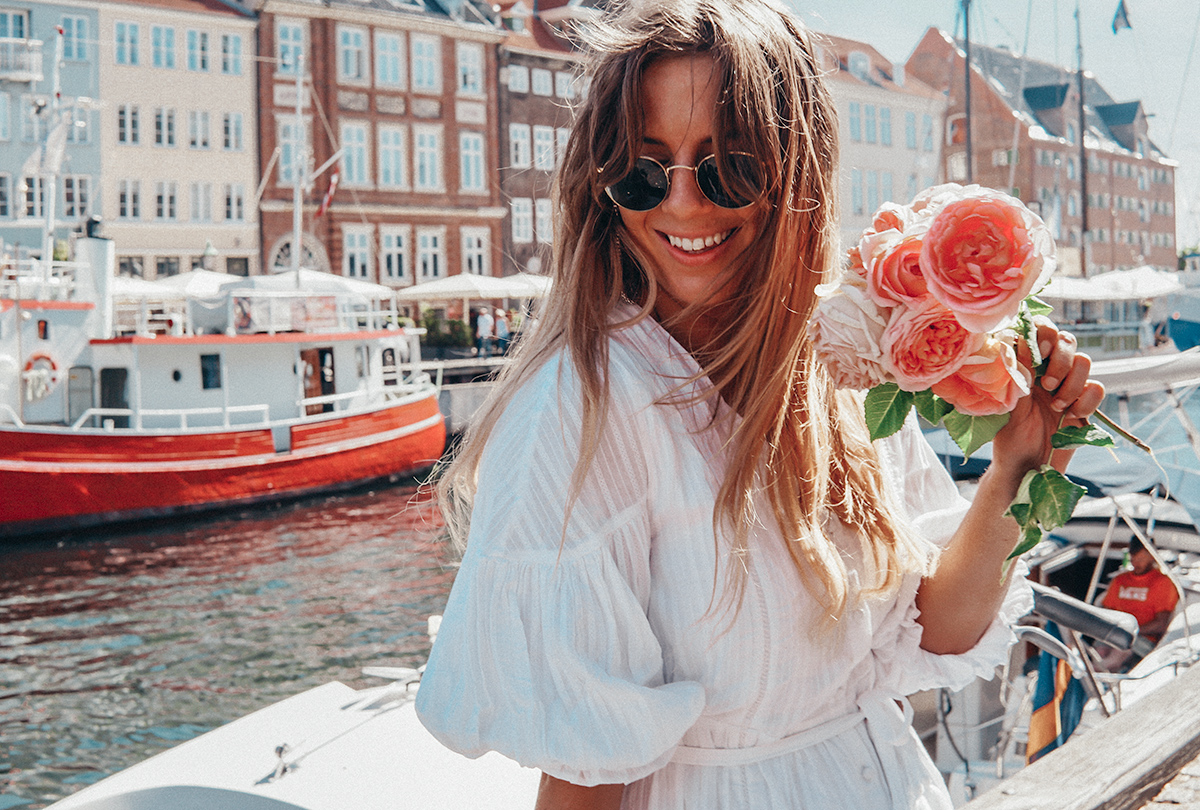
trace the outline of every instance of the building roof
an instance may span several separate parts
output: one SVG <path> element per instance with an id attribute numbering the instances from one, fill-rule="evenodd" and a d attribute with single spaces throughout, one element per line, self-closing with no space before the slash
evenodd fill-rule
<path id="1" fill-rule="evenodd" d="M 831 72 L 828 77 L 865 86 L 875 87 L 896 92 L 924 96 L 940 95 L 926 84 L 914 78 L 904 76 L 903 67 L 890 62 L 872 46 L 864 42 L 814 31 L 814 42 L 825 56 L 824 64 Z M 865 55 L 865 61 L 860 57 L 852 57 L 851 53 Z"/>
<path id="2" fill-rule="evenodd" d="M 242 18 L 253 17 L 253 12 L 235 2 L 225 2 L 225 0 L 105 0 L 114 5 L 122 5 L 143 7 L 148 9 L 153 8 L 184 12 L 190 12 L 206 14 L 223 14 Z"/>
<path id="3" fill-rule="evenodd" d="M 1050 102 L 1060 94 L 1063 102 L 1066 97 L 1066 89 L 1078 85 L 1077 72 L 1059 66 L 1015 54 L 1010 49 L 993 47 L 971 42 L 972 63 L 987 79 L 992 90 L 1029 125 L 1040 125 L 1037 112 L 1055 107 Z M 1087 134 L 1098 142 L 1099 147 L 1112 151 L 1127 151 L 1109 128 L 1124 123 L 1131 123 L 1133 119 L 1119 120 L 1130 113 L 1125 109 L 1131 106 L 1136 110 L 1141 102 L 1116 103 L 1094 76 L 1084 70 L 1085 125 Z M 1162 159 L 1166 157 L 1156 145 L 1150 142 L 1149 157 Z M 951 40 L 962 54 L 963 40 Z M 1119 108 L 1120 112 L 1100 112 L 1108 108 Z"/>

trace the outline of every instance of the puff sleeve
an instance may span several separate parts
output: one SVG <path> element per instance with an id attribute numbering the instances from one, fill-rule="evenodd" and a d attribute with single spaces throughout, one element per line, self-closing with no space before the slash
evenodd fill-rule
<path id="1" fill-rule="evenodd" d="M 920 647 L 922 628 L 917 621 L 920 613 L 916 606 L 916 594 L 922 577 L 912 574 L 905 577 L 891 610 L 877 623 L 873 637 L 878 683 L 901 695 L 932 688 L 962 689 L 977 677 L 990 679 L 999 665 L 1004 663 L 1016 638 L 1012 627 L 1033 608 L 1032 591 L 1026 579 L 1027 567 L 1019 560 L 1008 573 L 1008 590 L 998 614 L 977 644 L 964 654 L 944 655 L 928 652 Z M 899 434 L 880 444 L 892 471 L 892 481 L 915 532 L 938 549 L 945 546 L 959 526 L 970 504 L 962 495 L 911 417 Z"/>
<path id="2" fill-rule="evenodd" d="M 664 683 L 662 649 L 648 621 L 651 528 L 648 507 L 652 404 L 640 402 L 636 388 L 621 383 L 619 367 L 613 374 L 608 422 L 578 499 L 570 503 L 570 480 L 579 456 L 581 394 L 570 364 L 563 361 L 547 363 L 520 389 L 492 432 L 482 458 L 467 547 L 416 701 L 420 721 L 446 746 L 473 758 L 493 749 L 523 764 L 576 784 L 629 783 L 663 767 L 704 708 L 704 689 L 696 682 Z"/>

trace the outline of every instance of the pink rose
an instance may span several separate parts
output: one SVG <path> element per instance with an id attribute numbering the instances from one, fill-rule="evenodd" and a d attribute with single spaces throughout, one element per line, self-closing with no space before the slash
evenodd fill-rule
<path id="1" fill-rule="evenodd" d="M 1020 398 L 1029 394 L 1032 378 L 1030 371 L 1019 364 L 1011 345 L 1003 341 L 989 338 L 982 348 L 967 359 L 958 370 L 932 386 L 933 393 L 946 400 L 961 413 L 972 416 L 987 416 L 1011 412 Z"/>
<path id="2" fill-rule="evenodd" d="M 901 389 L 910 392 L 922 391 L 959 369 L 968 357 L 975 353 L 984 343 L 986 336 L 970 332 L 961 325 L 951 311 L 932 298 L 926 298 L 895 310 L 883 334 L 881 345 L 884 367 Z"/>
<path id="3" fill-rule="evenodd" d="M 861 254 L 859 246 L 855 245 L 847 250 L 848 266 L 849 274 L 859 278 L 865 279 L 866 275 L 866 269 Z"/>
<path id="4" fill-rule="evenodd" d="M 963 326 L 975 332 L 990 332 L 1016 316 L 1022 300 L 1041 286 L 1053 271 L 1055 264 L 1053 239 L 1044 223 L 1015 198 L 1001 192 L 981 188 L 970 191 L 970 196 L 947 202 L 934 217 L 925 236 L 920 263 L 929 294 L 953 312 Z"/>
<path id="5" fill-rule="evenodd" d="M 869 237 L 865 236 L 860 243 L 860 252 L 866 268 L 867 290 L 873 301 L 881 306 L 890 307 L 924 298 L 927 294 L 927 286 L 920 268 L 923 234 L 921 228 L 912 233 L 904 234 L 892 229 Z"/>
<path id="6" fill-rule="evenodd" d="M 884 382 L 886 378 L 880 341 L 887 323 L 886 317 L 869 299 L 860 287 L 850 283 L 822 285 L 817 288 L 819 298 L 809 325 L 809 331 L 817 358 L 826 366 L 837 388 L 866 389 Z"/>
<path id="7" fill-rule="evenodd" d="M 913 213 L 909 207 L 888 201 L 883 203 L 874 215 L 872 229 L 875 233 L 887 230 L 895 230 L 903 232 L 913 220 Z"/>

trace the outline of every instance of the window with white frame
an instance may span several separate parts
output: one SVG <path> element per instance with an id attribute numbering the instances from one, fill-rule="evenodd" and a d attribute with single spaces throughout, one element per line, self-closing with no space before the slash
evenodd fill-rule
<path id="1" fill-rule="evenodd" d="M 417 271 L 421 280 L 429 280 L 441 277 L 445 266 L 444 244 L 445 238 L 445 227 L 440 227 L 417 228 L 416 237 L 417 258 L 416 263 Z"/>
<path id="2" fill-rule="evenodd" d="M 440 48 L 440 40 L 436 35 L 411 34 L 410 44 L 412 65 L 411 70 L 411 89 L 416 92 L 438 95 L 441 91 Z"/>
<path id="3" fill-rule="evenodd" d="M 378 160 L 378 182 L 381 187 L 397 189 L 408 187 L 406 164 L 407 143 L 406 132 L 402 126 L 390 125 L 379 125 L 377 134 L 378 144 L 377 150 Z"/>
<path id="4" fill-rule="evenodd" d="M 894 178 L 892 172 L 888 171 L 884 171 L 880 173 L 881 195 L 883 202 L 891 202 L 895 201 L 894 194 Z"/>
<path id="5" fill-rule="evenodd" d="M 461 190 L 465 192 L 486 192 L 484 169 L 484 139 L 482 134 L 475 132 L 461 132 L 459 145 L 460 161 L 460 180 Z"/>
<path id="6" fill-rule="evenodd" d="M 409 226 L 380 225 L 381 259 L 381 282 L 411 282 L 411 275 L 409 267 L 409 236 L 410 230 Z"/>
<path id="7" fill-rule="evenodd" d="M 40 218 L 45 216 L 45 195 L 46 189 L 43 178 L 35 176 L 25 176 L 22 187 L 24 202 L 21 211 L 23 216 Z"/>
<path id="8" fill-rule="evenodd" d="M 537 241 L 543 244 L 549 244 L 553 242 L 553 230 L 551 200 L 547 198 L 539 198 L 535 200 L 534 215 L 535 220 L 534 225 Z"/>
<path id="9" fill-rule="evenodd" d="M 242 36 L 237 34 L 222 34 L 221 41 L 222 73 L 229 75 L 242 75 Z"/>
<path id="10" fill-rule="evenodd" d="M 481 44 L 470 42 L 457 42 L 456 46 L 457 84 L 457 94 L 462 95 L 478 96 L 483 94 L 483 74 L 484 52 Z"/>
<path id="11" fill-rule="evenodd" d="M 532 152 L 530 126 L 525 124 L 510 123 L 509 128 L 510 152 L 510 165 L 514 168 L 529 168 L 532 164 Z"/>
<path id="12" fill-rule="evenodd" d="M 367 35 L 364 29 L 349 26 L 339 25 L 337 29 L 337 51 L 338 73 L 339 80 L 358 83 L 366 80 L 367 59 L 366 44 Z"/>
<path id="13" fill-rule="evenodd" d="M 177 219 L 177 184 L 173 181 L 157 181 L 155 189 L 155 219 L 162 221 L 173 221 Z"/>
<path id="14" fill-rule="evenodd" d="M 550 70 L 538 68 L 531 69 L 531 81 L 532 91 L 535 95 L 546 96 L 553 96 L 553 75 Z"/>
<path id="15" fill-rule="evenodd" d="M 930 152 L 934 151 L 934 125 L 933 116 L 929 114 L 924 114 L 922 118 L 923 151 Z"/>
<path id="16" fill-rule="evenodd" d="M 489 275 L 489 251 L 490 233 L 488 227 L 465 227 L 460 228 L 462 251 L 462 273 L 478 275 Z"/>
<path id="17" fill-rule="evenodd" d="M 554 149 L 555 131 L 553 127 L 534 125 L 533 130 L 533 141 L 534 167 L 541 170 L 552 170 L 555 164 L 554 159 Z"/>
<path id="18" fill-rule="evenodd" d="M 151 26 L 152 65 L 157 68 L 172 69 L 176 68 L 175 43 L 175 28 L 167 26 Z"/>
<path id="19" fill-rule="evenodd" d="M 190 110 L 189 115 L 189 146 L 194 149 L 208 149 L 210 145 L 210 121 L 208 111 Z"/>
<path id="20" fill-rule="evenodd" d="M 299 177 L 301 165 L 308 138 L 309 122 L 307 118 L 298 122 L 295 116 L 277 115 L 277 143 L 281 149 L 278 164 L 278 181 L 280 185 L 293 185 Z"/>
<path id="21" fill-rule="evenodd" d="M 278 61 L 277 71 L 282 74 L 296 75 L 300 60 L 304 53 L 304 24 L 296 21 L 278 20 L 276 26 L 276 57 Z"/>
<path id="22" fill-rule="evenodd" d="M 370 245 L 372 233 L 372 226 L 346 225 L 343 228 L 343 246 L 342 267 L 343 275 L 351 278 L 366 279 L 370 278 Z"/>
<path id="23" fill-rule="evenodd" d="M 873 212 L 877 210 L 880 204 L 879 193 L 879 172 L 874 170 L 870 170 L 866 172 L 866 211 Z"/>
<path id="24" fill-rule="evenodd" d="M 155 128 L 154 145 L 159 146 L 172 147 L 176 145 L 175 130 L 175 109 L 159 107 L 155 112 Z"/>
<path id="25" fill-rule="evenodd" d="M 224 219 L 228 222 L 243 222 L 245 218 L 245 187 L 241 184 L 224 184 Z"/>
<path id="26" fill-rule="evenodd" d="M 510 92 L 521 93 L 528 93 L 530 88 L 530 80 L 529 67 L 522 65 L 508 65 L 508 88 Z"/>
<path id="27" fill-rule="evenodd" d="M 24 11 L 12 11 L 0 9 L 0 38 L 7 38 L 22 39 L 26 38 L 26 27 L 27 13 Z"/>
<path id="28" fill-rule="evenodd" d="M 851 168 L 851 209 L 853 214 L 858 215 L 865 214 L 862 184 L 863 185 L 862 171 L 857 168 Z"/>
<path id="29" fill-rule="evenodd" d="M 555 95 L 561 98 L 568 99 L 573 99 L 575 96 L 575 78 L 572 73 L 564 71 L 557 71 L 554 76 L 555 86 Z"/>
<path id="30" fill-rule="evenodd" d="M 872 144 L 877 143 L 877 130 L 876 107 L 872 104 L 866 104 L 863 108 L 863 125 L 865 141 Z"/>
<path id="31" fill-rule="evenodd" d="M 212 221 L 212 184 L 205 182 L 193 182 L 190 189 L 191 203 L 190 215 L 191 221 L 207 223 Z"/>
<path id="32" fill-rule="evenodd" d="M 405 80 L 404 50 L 401 34 L 388 32 L 375 32 L 375 80 L 377 86 L 392 88 L 403 88 Z"/>
<path id="33" fill-rule="evenodd" d="M 905 111 L 905 140 L 906 148 L 917 150 L 917 134 L 916 113 L 912 111 Z"/>
<path id="34" fill-rule="evenodd" d="M 886 146 L 892 146 L 891 107 L 881 106 L 879 110 L 880 144 Z"/>
<path id="35" fill-rule="evenodd" d="M 565 155 L 570 135 L 570 128 L 561 127 L 556 129 L 556 147 L 555 160 L 557 166 L 560 163 Z"/>
<path id="36" fill-rule="evenodd" d="M 35 104 L 39 104 L 47 98 L 43 96 L 38 97 L 28 94 L 21 94 L 20 101 L 21 139 L 27 142 L 40 142 L 46 137 L 47 129 L 47 119 L 37 114 Z"/>
<path id="37" fill-rule="evenodd" d="M 239 112 L 223 114 L 223 148 L 228 151 L 242 151 L 244 147 L 243 134 L 243 114 Z"/>
<path id="38" fill-rule="evenodd" d="M 208 33 L 196 30 L 187 30 L 187 67 L 189 71 L 205 72 L 209 71 Z"/>
<path id="39" fill-rule="evenodd" d="M 857 102 L 850 102 L 848 106 L 848 125 L 850 137 L 852 141 L 859 142 L 862 140 L 862 120 L 861 103 Z"/>
<path id="40" fill-rule="evenodd" d="M 69 121 L 67 135 L 68 143 L 82 144 L 89 143 L 91 139 L 91 110 L 75 107 L 68 110 Z"/>
<path id="41" fill-rule="evenodd" d="M 369 185 L 368 164 L 367 125 L 361 122 L 343 122 L 340 127 L 341 143 L 343 149 L 342 162 L 343 181 L 348 185 Z"/>
<path id="42" fill-rule="evenodd" d="M 89 176 L 73 175 L 63 176 L 64 216 L 80 218 L 87 217 L 91 212 L 90 204 L 91 196 L 91 185 Z"/>
<path id="43" fill-rule="evenodd" d="M 138 106 L 122 104 L 117 107 L 117 143 L 135 145 L 140 143 L 139 110 Z"/>
<path id="44" fill-rule="evenodd" d="M 11 179 L 8 174 L 0 174 L 0 218 L 8 218 L 10 215 L 10 201 Z"/>
<path id="45" fill-rule="evenodd" d="M 513 198 L 511 204 L 512 230 L 512 239 L 514 243 L 523 244 L 533 242 L 533 202 L 531 198 Z"/>
<path id="46" fill-rule="evenodd" d="M 0 140 L 10 140 L 11 136 L 11 100 L 8 93 L 0 93 Z"/>
<path id="47" fill-rule="evenodd" d="M 136 220 L 140 218 L 140 181 L 128 179 L 118 181 L 118 204 L 117 217 L 122 220 Z"/>
<path id="48" fill-rule="evenodd" d="M 87 46 L 88 40 L 88 23 L 87 18 L 80 16 L 67 15 L 62 18 L 63 44 L 63 49 L 62 53 L 65 60 L 78 61 L 86 61 L 88 52 Z"/>
<path id="49" fill-rule="evenodd" d="M 413 124 L 414 156 L 413 189 L 419 191 L 444 191 L 441 168 L 442 160 L 442 128 L 437 125 L 417 125 Z"/>
<path id="50" fill-rule="evenodd" d="M 116 22 L 114 29 L 114 62 L 119 65 L 137 66 L 139 62 L 139 27 L 138 23 L 122 22 Z"/>

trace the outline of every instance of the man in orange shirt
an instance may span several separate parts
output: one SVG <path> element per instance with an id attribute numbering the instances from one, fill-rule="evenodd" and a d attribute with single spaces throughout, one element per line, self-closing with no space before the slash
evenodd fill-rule
<path id="1" fill-rule="evenodd" d="M 1172 581 L 1158 569 L 1155 559 L 1140 540 L 1135 536 L 1129 542 L 1130 569 L 1121 572 L 1114 577 L 1102 601 L 1103 607 L 1129 613 L 1137 619 L 1139 627 L 1139 635 L 1154 643 L 1158 642 L 1167 629 L 1178 600 L 1178 593 Z M 1104 664 L 1111 672 L 1120 667 L 1129 656 L 1129 652 L 1112 650 L 1104 656 Z"/>

